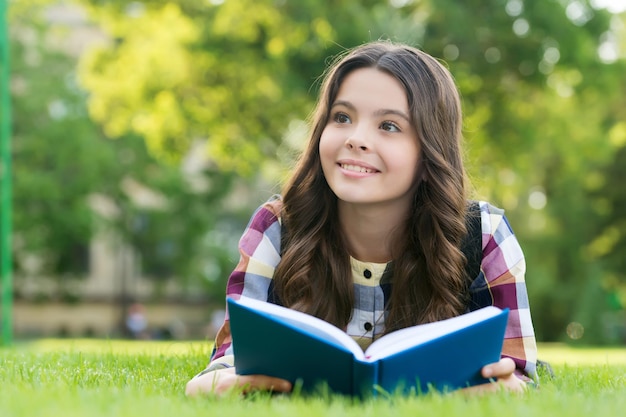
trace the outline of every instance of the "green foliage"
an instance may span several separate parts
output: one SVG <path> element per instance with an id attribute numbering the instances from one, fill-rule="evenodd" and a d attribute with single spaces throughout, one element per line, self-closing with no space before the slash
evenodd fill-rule
<path id="1" fill-rule="evenodd" d="M 196 138 L 207 139 L 206 151 L 221 168 L 236 171 L 247 176 L 254 174 L 267 158 L 272 158 L 291 120 L 305 118 L 311 109 L 315 91 L 311 86 L 323 71 L 326 59 L 347 47 L 393 32 L 395 24 L 404 24 L 406 30 L 410 24 L 408 15 L 388 21 L 387 3 L 378 1 L 356 2 L 243 0 L 215 3 L 185 0 L 166 2 L 112 2 L 90 1 L 92 15 L 113 41 L 91 51 L 82 61 L 81 81 L 90 93 L 90 112 L 111 137 L 131 132 L 144 136 L 156 157 L 175 159 L 185 153 Z"/>
<path id="2" fill-rule="evenodd" d="M 98 233 L 110 230 L 137 251 L 143 262 L 143 269 L 147 276 L 160 280 L 178 275 L 182 284 L 213 288 L 216 280 L 221 284 L 227 274 L 223 266 L 225 259 L 230 260 L 237 248 L 229 241 L 228 250 L 206 241 L 207 234 L 220 223 L 223 230 L 241 223 L 235 212 L 219 219 L 222 208 L 219 202 L 231 188 L 235 176 L 209 166 L 199 167 L 191 174 L 180 167 L 155 160 L 148 152 L 143 138 L 126 134 L 118 140 L 109 140 L 87 114 L 85 91 L 76 83 L 76 58 L 63 49 L 68 37 L 56 26 L 43 24 L 38 15 L 42 5 L 37 3 L 28 8 L 22 3 L 12 14 L 13 111 L 14 235 L 16 280 L 29 275 L 53 276 L 67 284 L 66 278 L 84 277 L 89 268 L 89 244 Z M 137 200 L 136 191 L 151 190 L 152 199 L 148 204 Z M 207 271 L 215 273 L 218 277 L 207 277 Z"/>
<path id="3" fill-rule="evenodd" d="M 274 61 L 262 59 L 265 51 L 257 46 L 261 32 L 276 13 L 251 2 L 247 5 L 240 2 L 227 2 L 224 8 L 249 7 L 250 22 L 236 20 L 240 26 L 232 25 L 227 13 L 211 7 L 193 16 L 185 14 L 176 3 L 162 3 L 139 8 L 136 16 L 124 19 L 111 7 L 96 8 L 96 14 L 114 43 L 92 51 L 83 61 L 82 82 L 90 92 L 90 112 L 96 120 L 102 123 L 108 136 L 116 137 L 131 132 L 143 136 L 155 156 L 175 161 L 187 152 L 195 139 L 211 138 L 206 151 L 223 168 L 251 175 L 265 155 L 259 151 L 259 142 L 272 142 L 271 135 L 282 121 L 293 115 L 294 102 L 286 101 L 276 79 L 271 74 L 276 73 Z M 206 39 L 207 29 L 201 22 L 215 21 L 211 27 L 216 33 L 212 39 Z M 243 23 L 250 23 L 250 30 L 240 30 Z M 209 49 L 203 46 L 209 41 L 215 46 Z M 229 13 L 240 13 L 237 8 Z M 233 32 L 238 36 L 231 39 Z"/>
<path id="4" fill-rule="evenodd" d="M 55 344 L 43 342 L 0 350 L 0 415 L 13 417 L 30 416 L 134 416 L 147 414 L 151 416 L 198 416 L 210 412 L 215 415 L 246 416 L 252 413 L 259 416 L 374 416 L 383 415 L 412 416 L 416 414 L 477 416 L 506 414 L 511 416 L 550 415 L 587 416 L 590 412 L 602 416 L 617 416 L 626 405 L 626 384 L 624 363 L 606 364 L 588 364 L 586 350 L 578 350 L 576 358 L 568 365 L 555 366 L 556 375 L 554 379 L 545 378 L 540 388 L 519 396 L 502 393 L 472 398 L 454 394 L 446 395 L 431 394 L 419 397 L 394 396 L 360 402 L 329 395 L 320 395 L 315 397 L 255 395 L 244 398 L 235 395 L 221 399 L 207 398 L 188 399 L 183 395 L 185 382 L 203 367 L 209 352 L 206 345 L 175 343 L 130 344 L 126 342 L 65 341 Z"/>
<path id="5" fill-rule="evenodd" d="M 63 53 L 45 51 L 42 47 L 45 31 L 36 25 L 21 26 L 13 43 L 14 99 L 13 143 L 14 173 L 14 216 L 17 252 L 42 253 L 48 271 L 59 273 L 84 273 L 85 263 L 80 261 L 92 234 L 92 214 L 85 196 L 99 188 L 95 185 L 106 178 L 107 167 L 116 162 L 112 144 L 98 137 L 97 128 L 90 122 L 83 105 L 84 97 L 77 87 L 71 71 L 72 63 Z M 16 265 L 18 270 L 23 266 L 18 256 Z"/>
<path id="6" fill-rule="evenodd" d="M 587 257 L 593 260 L 606 263 L 608 272 L 603 279 L 603 283 L 613 298 L 611 305 L 612 309 L 623 309 L 626 304 L 626 264 L 623 254 L 626 249 L 626 201 L 626 193 L 623 186 L 622 181 L 626 172 L 626 125 L 623 121 L 613 127 L 609 133 L 609 140 L 615 144 L 616 148 L 612 162 L 602 174 L 599 183 L 590 192 L 593 203 L 600 218 L 596 227 L 596 235 L 587 248 Z M 626 101 L 621 105 L 626 106 Z"/>

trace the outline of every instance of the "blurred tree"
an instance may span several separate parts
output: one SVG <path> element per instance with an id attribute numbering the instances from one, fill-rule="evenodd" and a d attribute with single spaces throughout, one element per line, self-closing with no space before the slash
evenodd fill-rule
<path id="1" fill-rule="evenodd" d="M 76 58 L 65 51 L 71 31 L 45 21 L 43 15 L 47 1 L 21 2 L 11 13 L 13 121 L 14 195 L 14 232 L 16 280 L 30 274 L 60 279 L 62 296 L 76 278 L 85 277 L 89 267 L 90 242 L 103 227 L 111 229 L 141 255 L 146 275 L 160 281 L 175 276 L 192 286 L 217 287 L 206 271 L 213 271 L 236 255 L 236 246 L 228 250 L 206 241 L 206 235 L 220 223 L 222 229 L 241 222 L 234 212 L 222 217 L 220 201 L 231 189 L 235 176 L 217 171 L 214 166 L 200 164 L 191 172 L 180 166 L 159 163 L 148 153 L 144 139 L 128 134 L 116 141 L 108 140 L 87 113 L 85 92 L 76 83 Z M 139 200 L 136 194 L 137 189 L 158 197 L 147 204 Z M 103 216 L 103 203 L 110 208 Z"/>
<path id="2" fill-rule="evenodd" d="M 626 261 L 623 255 L 626 250 L 626 191 L 622 182 L 626 175 L 626 122 L 622 121 L 615 124 L 610 131 L 608 139 L 616 148 L 613 159 L 607 170 L 597 179 L 596 186 L 591 190 L 590 195 L 593 206 L 601 217 L 601 221 L 598 222 L 595 237 L 586 248 L 585 255 L 592 262 L 603 262 L 607 264 L 609 272 L 605 278 L 603 285 L 611 292 L 613 299 L 612 307 L 626 309 Z M 626 108 L 626 99 L 622 96 L 622 106 Z M 622 91 L 626 91 L 626 85 L 623 85 Z"/>
<path id="3" fill-rule="evenodd" d="M 46 33 L 40 19 L 38 23 L 21 19 L 13 14 L 12 27 L 12 40 L 14 127 L 13 147 L 14 161 L 14 210 L 16 254 L 29 253 L 41 254 L 42 268 L 51 273 L 76 275 L 86 271 L 89 239 L 92 233 L 92 214 L 85 197 L 100 180 L 106 178 L 107 165 L 114 163 L 113 144 L 98 137 L 97 127 L 90 122 L 83 104 L 84 100 L 72 76 L 72 59 L 59 52 L 48 51 L 43 40 Z M 17 257 L 16 262 L 17 273 L 26 268 L 26 257 Z"/>
<path id="4" fill-rule="evenodd" d="M 256 172 L 268 157 L 273 158 L 290 120 L 306 118 L 316 93 L 311 88 L 323 70 L 328 56 L 354 45 L 403 27 L 408 33 L 412 17 L 398 15 L 390 21 L 385 10 L 389 4 L 379 1 L 300 1 L 248 0 L 217 2 L 186 0 L 165 2 L 143 1 L 110 1 L 90 0 L 92 14 L 111 39 L 109 44 L 94 49 L 83 60 L 80 79 L 90 93 L 89 111 L 112 138 L 132 131 L 145 137 L 151 151 L 158 157 L 174 160 L 184 154 L 196 139 L 206 140 L 206 151 L 222 169 L 233 170 L 248 176 Z M 385 28 L 372 30 L 372 18 Z"/>

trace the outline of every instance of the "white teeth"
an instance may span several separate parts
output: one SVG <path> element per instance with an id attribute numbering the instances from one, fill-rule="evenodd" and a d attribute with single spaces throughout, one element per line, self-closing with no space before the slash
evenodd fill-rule
<path id="1" fill-rule="evenodd" d="M 374 170 L 360 166 L 353 165 L 341 164 L 341 167 L 346 170 L 362 173 L 370 173 L 374 172 Z"/>

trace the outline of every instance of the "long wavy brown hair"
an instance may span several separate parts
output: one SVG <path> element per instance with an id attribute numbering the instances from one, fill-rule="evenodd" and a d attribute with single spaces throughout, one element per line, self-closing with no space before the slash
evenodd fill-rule
<path id="1" fill-rule="evenodd" d="M 346 76 L 356 69 L 375 68 L 395 77 L 405 89 L 411 116 L 421 144 L 421 160 L 412 210 L 404 228 L 404 238 L 398 240 L 392 250 L 393 256 L 390 297 L 385 308 L 385 332 L 413 325 L 453 317 L 464 312 L 466 301 L 465 257 L 460 249 L 466 233 L 466 179 L 462 161 L 461 142 L 462 115 L 458 91 L 449 71 L 430 55 L 409 46 L 379 41 L 360 46 L 339 57 L 326 73 L 312 121 L 309 142 L 283 192 L 282 223 L 286 229 L 282 241 L 282 258 L 274 274 L 274 292 L 283 305 L 314 315 L 345 329 L 351 318 L 354 303 L 353 286 L 349 256 L 338 222 L 337 198 L 328 185 L 322 172 L 319 150 L 320 137 L 329 120 L 331 107 Z"/>

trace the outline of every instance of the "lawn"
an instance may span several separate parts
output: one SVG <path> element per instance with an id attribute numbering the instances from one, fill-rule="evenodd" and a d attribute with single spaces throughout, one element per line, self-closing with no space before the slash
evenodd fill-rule
<path id="1" fill-rule="evenodd" d="M 626 407 L 626 349 L 575 349 L 560 345 L 540 345 L 540 356 L 551 363 L 557 376 L 552 379 L 544 377 L 540 388 L 519 396 L 501 393 L 478 398 L 469 398 L 456 394 L 443 395 L 431 394 L 418 397 L 396 397 L 359 402 L 339 397 L 325 396 L 311 397 L 255 395 L 245 399 L 234 397 L 220 399 L 208 398 L 188 399 L 183 393 L 185 383 L 191 375 L 203 368 L 209 353 L 209 344 L 196 342 L 133 342 L 86 340 L 42 340 L 0 349 L 0 417 L 35 416 L 91 417 L 102 416 L 177 416 L 222 416 L 227 417 L 248 416 L 353 416 L 357 417 L 404 416 L 461 416 L 465 417 L 502 416 L 622 416 Z"/>

